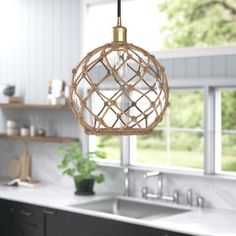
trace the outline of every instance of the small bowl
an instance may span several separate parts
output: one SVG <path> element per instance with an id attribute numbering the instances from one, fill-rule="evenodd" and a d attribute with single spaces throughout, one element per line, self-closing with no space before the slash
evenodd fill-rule
<path id="1" fill-rule="evenodd" d="M 7 87 L 3 89 L 3 93 L 5 96 L 9 96 L 9 97 L 14 95 L 15 93 L 15 86 L 14 85 L 11 85 L 7 86 Z"/>
<path id="2" fill-rule="evenodd" d="M 24 137 L 30 136 L 30 129 L 26 127 L 22 127 L 20 130 L 20 135 Z"/>
<path id="3" fill-rule="evenodd" d="M 43 137 L 46 136 L 46 130 L 41 128 L 40 128 L 38 129 L 37 130 L 37 136 Z"/>

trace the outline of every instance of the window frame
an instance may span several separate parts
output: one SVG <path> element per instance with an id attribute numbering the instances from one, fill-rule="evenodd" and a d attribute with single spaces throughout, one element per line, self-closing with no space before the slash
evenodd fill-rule
<path id="1" fill-rule="evenodd" d="M 217 164 L 215 173 L 221 175 L 230 176 L 234 176 L 236 179 L 236 171 L 226 171 L 222 170 L 222 135 L 225 134 L 236 134 L 236 130 L 231 131 L 222 129 L 222 122 L 221 117 L 222 119 L 221 106 L 221 91 L 227 90 L 231 91 L 230 90 L 236 91 L 236 85 L 232 86 L 226 86 L 218 87 L 215 89 L 216 99 L 216 107 L 218 108 L 216 112 L 217 118 L 216 116 L 217 122 L 217 127 L 215 133 L 215 139 L 216 145 L 218 149 L 217 151 L 218 153 L 215 157 Z"/>
<path id="2" fill-rule="evenodd" d="M 222 55 L 224 56 L 229 55 L 236 54 L 236 46 L 235 44 L 231 44 L 226 46 L 224 45 L 219 45 L 204 47 L 193 47 L 179 48 L 169 49 L 171 50 L 166 49 L 153 52 L 154 56 L 157 56 L 159 59 L 178 58 L 196 57 L 201 56 L 218 56 Z M 80 23 L 81 21 L 79 32 L 80 30 L 81 39 L 80 46 L 80 56 L 86 55 L 87 53 L 85 50 L 85 45 L 87 32 L 85 23 L 88 21 L 88 10 L 91 5 L 105 4 L 114 3 L 117 1 L 115 0 L 81 0 L 80 3 Z M 129 0 L 122 0 L 125 1 L 131 1 Z M 114 17 L 116 17 L 115 14 Z"/>
<path id="3" fill-rule="evenodd" d="M 236 172 L 225 172 L 220 170 L 221 164 L 219 148 L 221 147 L 220 139 L 217 135 L 217 130 L 219 130 L 220 116 L 219 96 L 218 91 L 225 88 L 236 88 L 236 78 L 229 78 L 219 77 L 217 78 L 208 77 L 200 79 L 198 78 L 169 80 L 170 91 L 173 89 L 200 89 L 204 91 L 204 162 L 203 171 L 196 169 L 176 167 L 152 166 L 145 166 L 147 165 L 138 166 L 131 164 L 130 156 L 135 155 L 131 149 L 130 144 L 132 141 L 133 136 L 121 136 L 121 150 L 120 163 L 113 163 L 105 161 L 98 162 L 99 165 L 104 166 L 109 166 L 118 167 L 129 166 L 129 168 L 134 170 L 149 171 L 158 169 L 164 173 L 171 173 L 185 175 L 204 176 L 210 178 L 212 177 L 217 178 L 217 177 L 236 180 Z M 229 55 L 236 55 L 236 45 L 230 45 L 228 46 L 212 46 L 205 48 L 183 48 L 154 52 L 153 54 L 159 58 L 157 59 L 180 58 L 186 58 L 186 59 L 195 57 Z M 81 55 L 85 55 L 84 48 L 84 44 L 86 37 L 86 30 L 85 23 L 88 17 L 87 12 L 90 5 L 115 2 L 115 0 L 82 0 L 80 12 L 81 12 L 81 27 L 80 31 L 82 36 L 81 49 Z M 89 151 L 89 136 L 82 131 L 82 143 L 85 151 Z"/>
<path id="4" fill-rule="evenodd" d="M 201 133 L 204 137 L 204 125 L 203 123 L 203 128 L 189 128 L 171 127 L 170 124 L 170 112 L 168 108 L 166 112 L 167 117 L 166 118 L 167 126 L 165 127 L 157 127 L 157 131 L 158 130 L 166 131 L 166 136 L 167 134 L 166 141 L 166 153 L 168 157 L 166 158 L 169 159 L 170 157 L 170 151 L 171 151 L 170 147 L 171 145 L 170 140 L 170 136 L 172 132 L 188 132 L 192 134 Z M 171 165 L 165 164 L 167 165 L 151 164 L 153 163 L 148 164 L 144 164 L 136 162 L 135 161 L 135 157 L 136 155 L 130 157 L 130 164 L 134 166 L 143 166 L 150 167 L 152 166 L 158 168 L 165 168 L 165 169 L 169 168 L 174 170 L 181 169 L 190 170 L 199 172 L 203 172 L 204 167 L 204 163 L 202 168 L 198 168 L 184 167 Z M 203 93 L 203 119 L 204 117 L 204 91 L 201 87 L 197 88 L 192 88 L 194 87 L 189 88 L 183 87 L 173 87 L 172 86 L 171 91 L 175 90 L 176 91 L 190 91 L 188 92 L 195 91 L 199 91 Z M 134 144 L 130 146 L 131 149 L 135 148 L 135 144 L 131 143 Z M 204 161 L 204 148 L 203 150 L 203 163 Z"/>
<path id="5" fill-rule="evenodd" d="M 155 165 L 157 166 L 149 165 L 140 165 L 132 164 L 131 157 L 135 154 L 130 145 L 134 136 L 121 136 L 121 154 L 120 163 L 111 163 L 111 161 L 107 161 L 99 162 L 100 165 L 119 166 L 128 166 L 132 169 L 141 170 L 153 170 L 158 169 L 164 173 L 168 173 L 183 174 L 192 175 L 225 176 L 226 178 L 231 177 L 236 178 L 236 172 L 226 172 L 220 170 L 221 162 L 219 149 L 221 145 L 219 145 L 219 137 L 216 136 L 220 127 L 219 124 L 220 120 L 221 112 L 219 104 L 219 98 L 218 94 L 219 90 L 223 89 L 232 88 L 232 87 L 236 89 L 236 79 L 220 78 L 216 79 L 210 78 L 205 79 L 201 79 L 183 80 L 174 81 L 170 80 L 170 91 L 175 89 L 180 90 L 188 89 L 197 90 L 203 90 L 204 94 L 204 132 L 203 130 L 204 138 L 204 163 L 203 170 L 199 169 L 180 167 L 172 166 L 168 166 Z"/>

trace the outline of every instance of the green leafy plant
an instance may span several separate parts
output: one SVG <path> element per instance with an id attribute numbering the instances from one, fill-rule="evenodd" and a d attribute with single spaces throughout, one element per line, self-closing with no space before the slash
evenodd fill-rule
<path id="1" fill-rule="evenodd" d="M 106 153 L 104 152 L 98 151 L 85 153 L 82 153 L 81 147 L 79 143 L 75 142 L 70 144 L 68 148 L 61 147 L 57 150 L 60 154 L 64 155 L 64 157 L 60 164 L 58 166 L 59 169 L 63 170 L 63 174 L 70 176 L 74 178 L 76 182 L 79 182 L 85 179 L 94 179 L 96 183 L 100 183 L 104 181 L 104 175 L 102 174 L 96 174 L 92 173 L 96 170 L 97 166 L 96 162 L 95 162 L 94 158 L 98 158 L 102 159 L 106 158 Z"/>

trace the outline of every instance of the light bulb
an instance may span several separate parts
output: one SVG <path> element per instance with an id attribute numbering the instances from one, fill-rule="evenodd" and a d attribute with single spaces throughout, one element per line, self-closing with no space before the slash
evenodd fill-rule
<path id="1" fill-rule="evenodd" d="M 122 85 L 124 85 L 125 82 L 127 82 L 128 71 L 127 64 L 125 58 L 125 52 L 121 51 L 118 51 L 114 54 L 116 54 L 114 60 L 115 63 L 114 68 L 115 69 L 117 70 L 117 73 L 122 80 L 121 79 L 121 83 L 123 81 Z"/>

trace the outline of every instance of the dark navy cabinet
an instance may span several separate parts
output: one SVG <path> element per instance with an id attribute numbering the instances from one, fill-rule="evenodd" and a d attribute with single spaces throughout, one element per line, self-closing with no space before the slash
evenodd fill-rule
<path id="1" fill-rule="evenodd" d="M 44 236 L 43 212 L 42 211 L 41 207 L 39 207 L 27 204 L 17 203 L 13 203 L 14 212 L 14 216 L 12 218 L 12 223 L 13 221 L 12 228 L 12 236 Z"/>
<path id="2" fill-rule="evenodd" d="M 43 233 L 43 216 L 41 208 L 26 204 L 18 203 L 10 201 L 4 200 L 0 200 L 0 235 L 3 236 L 44 236 Z"/>
<path id="3" fill-rule="evenodd" d="M 163 230 L 155 229 L 138 225 L 131 224 L 123 222 L 115 221 L 101 218 L 62 211 L 49 210 L 45 217 L 45 236 L 107 236 L 187 236 L 186 234 L 182 234 Z"/>
<path id="4" fill-rule="evenodd" d="M 13 209 L 10 203 L 6 201 L 0 199 L 0 235 L 3 236 L 7 236 L 11 235 L 11 228 L 13 212 Z"/>
<path id="5" fill-rule="evenodd" d="M 59 210 L 51 209 L 33 205 L 4 200 L 0 200 L 0 235 L 3 236 L 189 236 L 184 234 L 167 231 L 123 222 L 92 216 L 75 213 Z"/>

